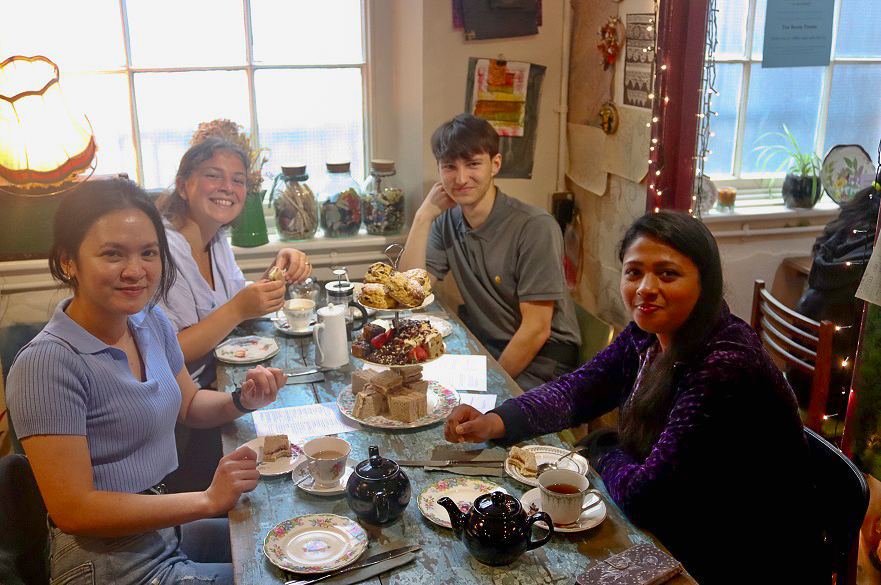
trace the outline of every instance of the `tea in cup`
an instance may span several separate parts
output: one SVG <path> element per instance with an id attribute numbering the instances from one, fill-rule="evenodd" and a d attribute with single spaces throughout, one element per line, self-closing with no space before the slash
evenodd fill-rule
<path id="1" fill-rule="evenodd" d="M 542 473 L 538 478 L 541 497 L 541 510 L 549 515 L 555 524 L 562 525 L 571 524 L 578 521 L 583 511 L 587 508 L 584 503 L 588 494 L 594 493 L 601 497 L 599 490 L 591 489 L 588 478 L 577 471 L 567 470 L 553 470 Z"/>
<path id="2" fill-rule="evenodd" d="M 299 331 L 307 329 L 314 318 L 316 302 L 309 299 L 299 298 L 289 300 L 284 303 L 283 308 L 289 328 L 294 331 Z"/>
<path id="3" fill-rule="evenodd" d="M 320 437 L 306 442 L 303 446 L 303 452 L 307 460 L 307 468 L 314 481 L 316 487 L 328 488 L 337 486 L 344 475 L 347 460 L 352 449 L 349 443 L 342 439 L 334 437 Z"/>

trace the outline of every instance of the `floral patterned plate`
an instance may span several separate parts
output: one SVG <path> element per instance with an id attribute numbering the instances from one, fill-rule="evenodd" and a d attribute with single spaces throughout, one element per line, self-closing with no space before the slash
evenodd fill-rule
<path id="1" fill-rule="evenodd" d="M 283 521 L 270 530 L 264 540 L 264 553 L 273 564 L 284 570 L 299 573 L 322 573 L 340 568 L 352 563 L 366 550 L 368 543 L 367 534 L 361 526 L 351 519 L 333 514 L 307 514 Z"/>
<path id="2" fill-rule="evenodd" d="M 551 446 L 533 445 L 525 445 L 523 449 L 534 453 L 537 465 L 556 462 L 559 458 L 569 452 L 570 450 Z M 575 454 L 561 461 L 557 464 L 559 469 L 567 469 L 575 471 L 585 475 L 588 473 L 589 467 L 588 461 L 581 455 Z M 532 486 L 538 486 L 538 482 L 537 477 L 528 477 L 523 475 L 516 466 L 511 465 L 510 459 L 506 459 L 505 464 L 505 471 L 511 477 L 522 483 Z"/>
<path id="3" fill-rule="evenodd" d="M 869 154 L 859 145 L 838 145 L 831 148 L 824 159 L 820 176 L 821 183 L 826 193 L 839 205 L 847 202 L 853 199 L 857 192 L 871 185 L 874 177 L 874 168 Z"/>
<path id="4" fill-rule="evenodd" d="M 366 418 L 359 418 L 354 416 L 355 397 L 352 393 L 351 386 L 344 387 L 338 398 L 337 403 L 340 412 L 346 416 L 358 422 L 371 427 L 392 429 L 409 428 L 416 428 L 430 425 L 445 419 L 460 402 L 459 392 L 447 388 L 433 381 L 429 381 L 427 395 L 427 415 L 412 422 L 403 422 L 381 416 L 374 416 Z"/>
<path id="5" fill-rule="evenodd" d="M 214 353 L 218 360 L 229 363 L 238 364 L 246 364 L 257 363 L 268 359 L 279 353 L 279 347 L 276 341 L 271 338 L 255 336 L 247 336 L 230 339 L 222 343 L 215 349 Z"/>
<path id="6" fill-rule="evenodd" d="M 449 515 L 445 508 L 438 505 L 436 501 L 444 497 L 450 497 L 459 507 L 463 512 L 467 512 L 477 497 L 484 494 L 496 491 L 507 493 L 505 489 L 495 483 L 483 480 L 465 477 L 455 477 L 441 480 L 429 486 L 418 495 L 418 506 L 421 513 L 429 520 L 434 523 L 447 528 L 452 528 Z"/>

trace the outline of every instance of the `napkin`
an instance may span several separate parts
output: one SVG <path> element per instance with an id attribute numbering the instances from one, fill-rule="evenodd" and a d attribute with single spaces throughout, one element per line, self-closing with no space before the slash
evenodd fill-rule
<path id="1" fill-rule="evenodd" d="M 484 460 L 497 461 L 504 458 L 507 453 L 503 450 L 481 449 L 465 450 L 452 446 L 436 446 L 432 453 L 431 460 L 478 461 Z M 474 476 L 484 476 L 505 477 L 504 469 L 499 467 L 481 467 L 473 465 L 467 466 L 431 467 L 425 466 L 424 471 L 443 471 L 455 474 Z"/>
<path id="2" fill-rule="evenodd" d="M 413 561 L 416 557 L 416 553 L 406 553 L 406 554 L 357 570 L 342 574 L 336 577 L 325 579 L 322 583 L 329 585 L 350 585 L 364 581 L 385 572 Z M 372 555 L 403 546 L 408 544 L 402 541 L 397 541 L 388 544 L 370 548 L 363 555 Z"/>

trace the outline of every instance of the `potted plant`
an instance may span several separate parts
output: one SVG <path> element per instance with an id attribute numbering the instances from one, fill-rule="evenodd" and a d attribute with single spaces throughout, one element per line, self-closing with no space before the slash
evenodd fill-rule
<path id="1" fill-rule="evenodd" d="M 821 163 L 819 158 L 814 152 L 804 151 L 800 148 L 795 137 L 784 123 L 784 132 L 772 132 L 761 135 L 757 141 L 761 141 L 768 137 L 773 137 L 781 141 L 774 144 L 757 146 L 753 151 L 758 152 L 757 162 L 764 168 L 777 158 L 782 157 L 781 161 L 775 170 L 777 172 L 787 170 L 782 187 L 782 193 L 785 205 L 790 208 L 812 208 L 823 194 L 819 176 L 821 168 Z"/>

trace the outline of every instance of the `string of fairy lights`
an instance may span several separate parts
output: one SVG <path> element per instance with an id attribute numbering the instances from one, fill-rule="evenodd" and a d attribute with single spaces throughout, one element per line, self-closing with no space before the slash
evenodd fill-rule
<path id="1" fill-rule="evenodd" d="M 660 0 L 653 0 L 653 17 L 650 22 L 649 31 L 655 30 L 653 51 L 654 55 L 653 64 L 654 80 L 653 87 L 648 97 L 652 104 L 652 120 L 645 125 L 651 129 L 650 157 L 648 161 L 649 167 L 649 191 L 654 195 L 654 212 L 660 211 L 662 194 L 661 183 L 662 171 L 664 167 L 664 156 L 659 144 L 659 139 L 662 135 L 663 129 L 663 113 L 659 110 L 669 103 L 669 97 L 667 93 L 667 74 L 668 65 L 663 51 L 659 49 L 659 39 L 662 32 L 658 29 Z M 663 105 L 654 103 L 656 96 L 663 96 Z"/>
<path id="2" fill-rule="evenodd" d="M 707 195 L 704 188 L 704 170 L 707 158 L 713 152 L 709 149 L 710 139 L 716 135 L 710 130 L 710 120 L 719 114 L 712 108 L 712 98 L 720 93 L 715 89 L 716 79 L 716 72 L 715 55 L 718 45 L 718 29 L 716 0 L 709 0 L 708 4 L 707 25 L 707 33 L 705 43 L 705 55 L 700 95 L 700 103 L 697 115 L 699 122 L 695 160 L 695 168 L 696 178 L 688 213 L 697 217 L 701 215 Z"/>

